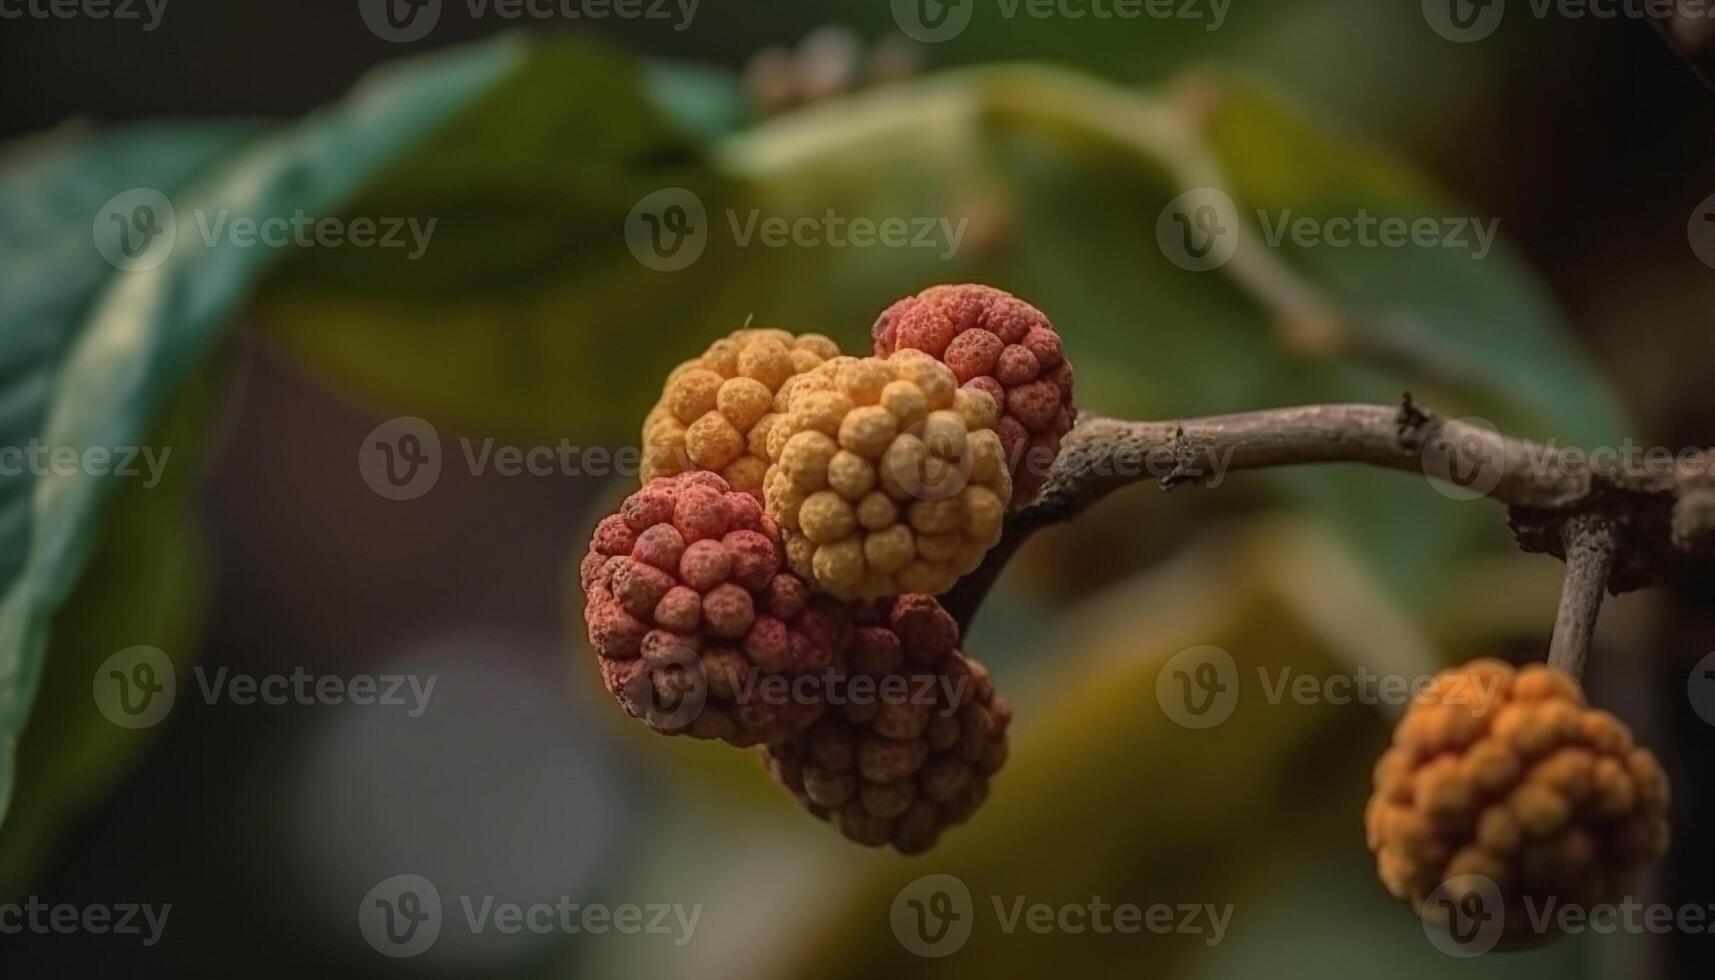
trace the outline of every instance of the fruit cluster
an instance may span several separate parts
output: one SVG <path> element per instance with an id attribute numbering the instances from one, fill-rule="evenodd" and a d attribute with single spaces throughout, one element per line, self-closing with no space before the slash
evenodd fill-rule
<path id="1" fill-rule="evenodd" d="M 1027 304 L 987 286 L 927 292 L 898 318 L 906 329 L 877 334 L 873 357 L 846 357 L 825 336 L 742 329 L 674 370 L 644 425 L 642 487 L 598 525 L 580 569 L 587 631 L 606 688 L 627 711 L 659 732 L 761 748 L 767 767 L 807 808 L 856 842 L 918 854 L 979 808 L 1006 756 L 1010 710 L 981 665 L 959 651 L 959 626 L 936 599 L 977 568 L 1000 539 L 1025 450 L 1051 448 L 1071 424 L 1071 373 L 1048 319 Z M 926 335 L 937 316 L 958 327 L 941 344 Z"/>
<path id="2" fill-rule="evenodd" d="M 1562 672 L 1541 664 L 1518 669 L 1498 660 L 1481 660 L 1439 675 L 1396 728 L 1392 746 L 1375 767 L 1375 791 L 1366 813 L 1367 836 L 1385 887 L 1433 922 L 1452 906 L 1493 903 L 1483 914 L 1502 924 L 1498 938 L 1523 942 L 1534 925 L 1529 903 L 1588 906 L 1619 899 L 1642 867 L 1663 857 L 1668 843 L 1668 781 L 1653 754 L 1635 744 L 1627 727 L 1610 713 L 1590 708 L 1578 684 Z"/>

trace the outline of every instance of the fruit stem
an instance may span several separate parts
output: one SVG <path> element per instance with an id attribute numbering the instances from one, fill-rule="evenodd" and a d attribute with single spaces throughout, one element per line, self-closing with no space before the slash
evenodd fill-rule
<path id="1" fill-rule="evenodd" d="M 1577 680 L 1582 678 L 1593 634 L 1616 558 L 1616 545 L 1613 527 L 1605 518 L 1587 513 L 1567 521 L 1563 531 L 1566 559 L 1566 575 L 1550 649 L 1549 664 Z"/>

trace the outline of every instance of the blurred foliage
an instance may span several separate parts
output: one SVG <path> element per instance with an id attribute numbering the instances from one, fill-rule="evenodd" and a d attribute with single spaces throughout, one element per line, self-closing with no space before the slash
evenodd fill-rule
<path id="1" fill-rule="evenodd" d="M 180 393 L 147 444 L 172 449 L 160 483 L 148 488 L 133 480 L 118 492 L 101 522 L 98 543 L 88 561 L 88 570 L 56 615 L 49 632 L 52 658 L 45 668 L 35 713 L 19 744 L 15 800 L 0 838 L 0 896 L 22 887 L 50 853 L 55 836 L 83 809 L 97 803 L 110 782 L 118 780 L 158 732 L 154 729 L 128 730 L 104 720 L 90 691 L 101 663 L 118 651 L 140 644 L 161 649 L 183 671 L 198 644 L 211 564 L 197 507 L 210 419 L 215 402 L 209 379 L 200 379 Z"/>
<path id="2" fill-rule="evenodd" d="M 67 133 L 23 148 L 0 188 L 8 219 L 2 266 L 11 277 L 0 316 L 7 384 L 0 405 L 7 445 L 84 448 L 141 447 L 157 416 L 193 375 L 279 249 L 238 247 L 230 238 L 200 248 L 193 244 L 198 223 L 225 212 L 263 219 L 334 210 L 378 167 L 429 133 L 473 85 L 506 69 L 515 55 L 507 45 L 486 45 L 479 56 L 429 73 L 419 64 L 383 73 L 357 92 L 343 110 L 323 113 L 280 131 L 245 141 L 245 128 L 218 124 L 190 132 L 181 124 L 126 131 L 112 138 Z M 14 782 L 14 754 L 41 676 L 52 622 L 76 587 L 99 540 L 103 511 L 122 479 L 79 470 L 71 475 L 8 477 L 0 488 L 0 527 L 7 580 L 0 598 L 0 819 Z M 123 271 L 101 259 L 97 240 L 112 233 L 102 220 L 103 202 L 139 186 L 170 194 L 181 238 L 161 264 L 145 270 Z"/>

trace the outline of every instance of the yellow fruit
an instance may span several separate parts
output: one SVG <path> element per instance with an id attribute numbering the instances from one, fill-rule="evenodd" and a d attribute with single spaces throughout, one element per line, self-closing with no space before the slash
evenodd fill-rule
<path id="1" fill-rule="evenodd" d="M 670 375 L 660 400 L 646 420 L 643 431 L 642 482 L 690 471 L 718 472 L 733 488 L 761 498 L 768 465 L 767 450 L 769 433 L 775 425 L 778 394 L 787 383 L 838 356 L 838 349 L 829 338 L 812 334 L 796 336 L 780 329 L 743 329 L 715 343 L 702 356 L 679 366 Z"/>
<path id="2" fill-rule="evenodd" d="M 919 351 L 904 350 L 888 359 L 837 357 L 782 384 L 764 443 L 771 466 L 764 481 L 764 505 L 782 527 L 792 568 L 821 590 L 843 599 L 878 598 L 907 593 L 942 594 L 975 568 L 999 539 L 1012 485 L 993 426 L 999 411 L 987 393 L 959 389 L 949 368 Z"/>

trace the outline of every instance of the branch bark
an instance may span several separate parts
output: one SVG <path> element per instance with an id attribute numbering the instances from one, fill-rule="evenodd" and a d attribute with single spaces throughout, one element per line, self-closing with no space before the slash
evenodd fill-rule
<path id="1" fill-rule="evenodd" d="M 1564 528 L 1566 575 L 1550 649 L 1549 664 L 1563 671 L 1576 680 L 1581 680 L 1601 605 L 1608 588 L 1616 557 L 1616 542 L 1612 527 L 1601 517 L 1585 515 L 1568 522 Z"/>
<path id="2" fill-rule="evenodd" d="M 1665 464 L 1649 454 L 1594 454 L 1513 439 L 1473 420 L 1444 420 L 1421 408 L 1407 394 L 1400 405 L 1316 405 L 1179 421 L 1135 422 L 1088 416 L 1066 438 L 1040 499 L 1011 517 L 1002 540 L 979 568 L 943 599 L 949 609 L 967 628 L 1002 572 L 1026 541 L 1041 529 L 1072 520 L 1119 489 L 1151 479 L 1167 490 L 1242 471 L 1309 464 L 1358 463 L 1435 478 L 1448 496 L 1466 499 L 1486 497 L 1512 508 L 1515 530 L 1526 549 L 1562 554 L 1561 531 L 1570 518 L 1584 513 L 1607 513 L 1616 529 L 1620 564 L 1615 587 L 1638 588 L 1660 572 L 1662 566 L 1715 536 L 1715 507 L 1690 504 L 1709 500 L 1712 472 L 1688 468 L 1680 456 Z"/>

